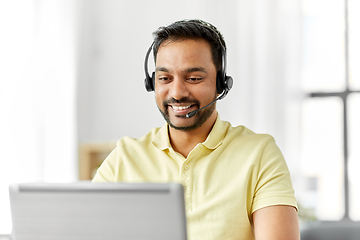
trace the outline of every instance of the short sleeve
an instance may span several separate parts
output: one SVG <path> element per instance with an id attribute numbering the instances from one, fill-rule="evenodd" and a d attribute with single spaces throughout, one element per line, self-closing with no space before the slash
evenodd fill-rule
<path id="1" fill-rule="evenodd" d="M 257 183 L 255 188 L 252 209 L 252 213 L 257 210 L 264 207 L 275 205 L 285 205 L 294 206 L 297 210 L 297 205 L 295 197 L 289 170 L 286 163 L 284 158 L 280 150 L 276 144 L 274 139 L 272 137 L 266 144 L 264 148 L 259 162 L 257 174 Z"/>

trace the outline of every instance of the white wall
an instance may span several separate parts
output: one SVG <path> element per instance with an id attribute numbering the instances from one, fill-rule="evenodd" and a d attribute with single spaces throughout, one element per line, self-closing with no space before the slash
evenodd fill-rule
<path id="1" fill-rule="evenodd" d="M 232 30 L 237 27 L 238 23 L 236 13 L 237 6 L 236 1 L 231 1 L 232 8 L 227 4 L 208 4 L 208 1 L 197 1 L 191 0 L 179 2 L 162 0 L 150 1 L 111 1 L 84 1 L 82 28 L 79 44 L 80 48 L 79 103 L 78 107 L 79 115 L 79 138 L 80 142 L 115 140 L 125 135 L 138 137 L 146 133 L 154 126 L 161 126 L 164 122 L 154 102 L 154 93 L 147 93 L 144 86 L 144 60 L 145 54 L 152 41 L 152 33 L 160 26 L 169 24 L 177 20 L 188 18 L 201 18 L 214 24 L 222 31 L 228 41 L 229 52 L 236 47 L 237 32 Z M 219 107 L 230 102 L 231 95 L 235 95 L 240 86 L 236 71 L 232 70 L 236 68 L 235 61 L 229 61 L 228 73 L 231 73 L 235 80 L 235 86 L 228 98 L 219 104 Z M 226 109 L 220 113 L 224 117 L 232 111 L 226 113 Z M 234 60 L 235 54 L 229 54 Z M 150 67 L 150 72 L 154 68 Z"/>
<path id="2" fill-rule="evenodd" d="M 114 141 L 126 135 L 137 137 L 144 135 L 154 126 L 161 126 L 164 122 L 156 106 L 153 93 L 147 93 L 144 86 L 144 72 L 143 67 L 145 54 L 152 41 L 152 33 L 160 26 L 169 24 L 174 21 L 189 18 L 200 18 L 214 24 L 223 34 L 228 47 L 227 73 L 234 78 L 234 87 L 226 98 L 217 103 L 217 108 L 222 119 L 230 121 L 234 125 L 243 124 L 257 132 L 265 132 L 273 135 L 286 155 L 291 155 L 287 161 L 291 164 L 297 161 L 297 145 L 299 113 L 297 106 L 299 98 L 300 66 L 301 45 L 300 40 L 300 0 L 227 0 L 223 1 L 209 0 L 186 0 L 180 1 L 158 0 L 151 1 L 83 0 L 79 43 L 79 47 L 78 125 L 80 142 Z"/>

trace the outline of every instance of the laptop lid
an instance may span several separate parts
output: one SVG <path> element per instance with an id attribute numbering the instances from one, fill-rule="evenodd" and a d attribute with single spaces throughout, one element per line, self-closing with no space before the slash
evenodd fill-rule
<path id="1" fill-rule="evenodd" d="M 68 184 L 41 183 L 13 184 L 9 186 L 13 228 L 12 239 L 16 240 L 100 240 L 114 240 L 125 239 L 138 240 L 143 239 L 170 240 L 186 240 L 186 222 L 183 189 L 182 185 L 175 183 L 99 183 L 81 182 Z"/>

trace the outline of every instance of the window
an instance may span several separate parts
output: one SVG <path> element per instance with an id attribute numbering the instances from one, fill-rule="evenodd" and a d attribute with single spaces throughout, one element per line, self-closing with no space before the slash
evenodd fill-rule
<path id="1" fill-rule="evenodd" d="M 302 141 L 302 172 L 306 180 L 303 185 L 305 194 L 298 201 L 306 207 L 313 209 L 314 213 L 319 220 L 338 220 L 345 219 L 360 220 L 360 191 L 356 187 L 360 180 L 358 169 L 360 169 L 360 151 L 358 145 L 360 141 L 360 72 L 359 68 L 360 62 L 360 30 L 357 24 L 360 20 L 358 13 L 360 9 L 360 0 L 305 0 L 302 2 L 303 18 L 304 48 L 303 61 L 302 90 L 309 94 L 302 104 L 302 130 L 303 134 Z"/>
<path id="2" fill-rule="evenodd" d="M 73 14 L 76 9 L 75 2 L 58 0 L 54 1 L 16 0 L 12 1 L 0 1 L 0 28 L 1 32 L 0 45 L 0 110 L 1 114 L 0 123 L 0 144 L 1 148 L 0 169 L 0 234 L 9 234 L 12 229 L 8 185 L 17 182 L 67 182 L 77 180 L 77 174 L 75 122 L 76 61 L 75 56 L 75 19 Z"/>

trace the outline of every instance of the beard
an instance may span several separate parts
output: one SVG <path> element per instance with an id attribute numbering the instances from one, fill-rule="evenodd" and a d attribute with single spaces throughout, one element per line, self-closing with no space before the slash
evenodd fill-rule
<path id="1" fill-rule="evenodd" d="M 177 130 L 184 131 L 191 131 L 196 129 L 202 126 L 212 114 L 214 112 L 215 108 L 215 104 L 211 104 L 211 105 L 196 113 L 194 117 L 192 118 L 195 118 L 195 123 L 191 125 L 187 126 L 176 126 L 171 122 L 168 109 L 168 105 L 171 103 L 189 103 L 193 105 L 196 105 L 199 109 L 200 107 L 200 103 L 198 100 L 194 100 L 186 98 L 183 98 L 179 100 L 173 99 L 169 100 L 165 100 L 163 103 L 163 107 L 165 110 L 163 111 L 158 107 L 159 110 L 169 126 Z M 186 115 L 175 115 L 175 117 L 182 118 L 186 118 Z M 216 98 L 216 93 L 214 99 L 215 100 Z"/>

